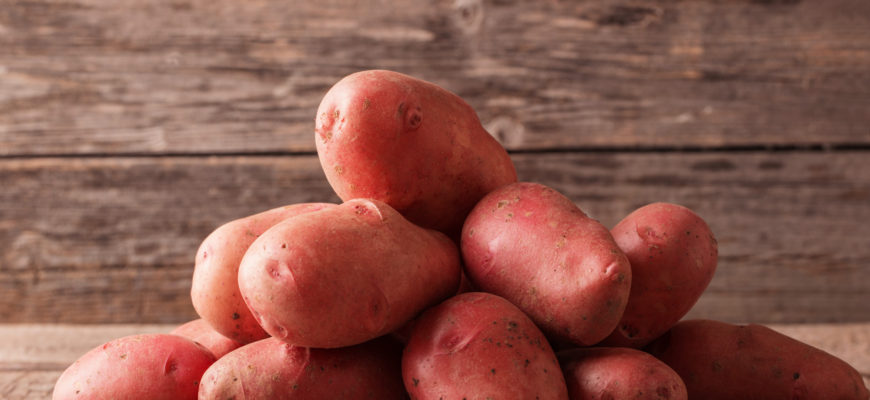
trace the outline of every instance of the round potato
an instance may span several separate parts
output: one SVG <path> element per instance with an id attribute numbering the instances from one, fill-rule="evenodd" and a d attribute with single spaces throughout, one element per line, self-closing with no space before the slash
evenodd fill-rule
<path id="1" fill-rule="evenodd" d="M 185 337 L 168 334 L 144 334 L 125 337 L 113 340 L 88 352 L 66 369 L 55 384 L 52 400 L 102 400 L 125 399 L 175 400 L 196 400 L 200 380 L 204 372 L 215 360 L 214 355 L 206 348 Z"/>
<path id="2" fill-rule="evenodd" d="M 372 70 L 351 74 L 334 85 L 324 97 L 317 111 L 315 142 L 319 158 L 328 181 L 341 199 L 370 198 L 385 202 L 416 224 L 443 232 L 454 238 L 458 237 L 464 218 L 478 200 L 491 190 L 517 180 L 516 171 L 506 151 L 482 126 L 474 110 L 458 96 L 434 84 L 392 71 Z"/>
<path id="3" fill-rule="evenodd" d="M 238 271 L 243 256 L 255 239 L 269 228 L 281 221 L 299 215 L 320 210 L 335 205 L 326 203 L 304 203 L 276 208 L 226 223 L 215 230 L 202 242 L 196 254 L 191 290 L 191 299 L 196 312 L 219 333 L 241 343 L 247 343 L 268 337 L 267 333 L 260 327 L 245 304 L 238 287 Z"/>
<path id="4" fill-rule="evenodd" d="M 461 236 L 461 249 L 468 277 L 477 288 L 506 298 L 528 314 L 544 332 L 554 338 L 582 346 L 592 345 L 604 339 L 616 326 L 626 305 L 631 283 L 631 270 L 628 260 L 614 241 L 609 231 L 597 221 L 588 217 L 566 197 L 551 188 L 535 183 L 515 183 L 498 189 L 485 196 L 468 216 Z"/>
<path id="5" fill-rule="evenodd" d="M 654 203 L 638 209 L 627 216 L 611 230 L 614 240 L 628 258 L 632 271 L 632 284 L 627 306 L 617 327 L 602 344 L 609 346 L 641 348 L 668 330 L 684 316 L 697 301 L 712 279 L 716 270 L 718 254 L 718 245 L 709 227 L 703 219 L 688 208 L 679 205 L 666 203 Z"/>
<path id="6" fill-rule="evenodd" d="M 358 400 L 369 399 L 386 400 L 407 398 L 401 379 L 401 344 L 387 338 L 381 338 L 354 346 L 332 349 L 318 349 L 293 346 L 274 338 L 267 338 L 235 350 L 216 362 L 204 373 L 199 391 L 199 400 L 253 399 L 264 400 L 310 400 L 333 399 Z"/>
<path id="7" fill-rule="evenodd" d="M 690 399 L 722 400 L 743 399 L 804 399 L 867 400 L 870 396 L 859 372 L 843 361 L 830 354 L 760 325 L 736 325 L 710 320 L 683 320 L 644 349 L 664 362 L 684 379 Z"/>
<path id="8" fill-rule="evenodd" d="M 452 399 L 568 399 L 567 389 L 555 354 L 543 334 L 523 312 L 506 300 L 493 294 L 478 292 L 468 292 L 456 296 L 426 311 L 415 323 L 402 360 L 402 371 L 405 387 L 413 399 L 421 400 Z"/>
<path id="9" fill-rule="evenodd" d="M 688 400 L 687 391 L 682 379 L 670 367 L 648 354 L 638 350 L 626 348 L 593 347 L 595 348 L 579 348 L 561 351 L 557 355 L 565 377 L 571 399 L 606 400 L 623 399 L 646 400 Z"/>
<path id="10" fill-rule="evenodd" d="M 357 198 L 335 207 L 285 220 L 267 231 L 254 242 L 242 260 L 238 280 L 242 295 L 259 322 L 269 334 L 291 344 L 308 347 L 329 348 L 348 346 L 366 341 L 396 330 L 424 309 L 452 295 L 457 291 L 461 274 L 458 250 L 453 242 L 442 233 L 415 226 L 384 202 Z"/>

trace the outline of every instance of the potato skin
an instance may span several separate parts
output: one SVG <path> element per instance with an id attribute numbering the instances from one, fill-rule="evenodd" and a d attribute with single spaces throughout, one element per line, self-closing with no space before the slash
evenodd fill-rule
<path id="1" fill-rule="evenodd" d="M 458 250 L 451 240 L 439 232 L 415 226 L 386 204 L 377 200 L 355 199 L 338 206 L 288 219 L 274 226 L 254 242 L 242 260 L 238 278 L 241 293 L 257 319 L 269 334 L 291 344 L 308 347 L 329 348 L 348 346 L 369 340 L 397 329 L 427 307 L 437 303 L 455 293 L 460 281 L 460 264 Z"/>
<path id="2" fill-rule="evenodd" d="M 631 284 L 631 272 L 628 260 L 613 240 L 609 231 L 597 221 L 588 217 L 567 198 L 553 189 L 539 184 L 522 182 L 505 186 L 492 192 L 483 198 L 469 215 L 464 225 L 461 240 L 461 249 L 468 277 L 481 290 L 502 296 L 522 309 L 549 336 L 581 346 L 593 345 L 606 337 L 616 326 L 625 307 Z"/>
<path id="3" fill-rule="evenodd" d="M 710 320 L 686 320 L 678 323 L 665 334 L 650 344 L 645 350 L 670 366 L 683 378 L 690 398 L 715 400 L 722 399 L 744 399 L 748 400 L 791 399 L 864 400 L 870 397 L 859 373 L 845 362 L 825 352 L 760 325 L 736 325 Z"/>
<path id="4" fill-rule="evenodd" d="M 354 73 L 337 82 L 324 97 L 317 112 L 315 132 L 317 152 L 328 181 L 341 199 L 372 198 L 386 202 L 415 224 L 457 237 L 465 217 L 479 199 L 491 190 L 517 180 L 515 168 L 506 151 L 482 126 L 474 110 L 458 96 L 434 84 L 392 71 L 371 70 Z"/>
<path id="5" fill-rule="evenodd" d="M 268 337 L 267 333 L 260 327 L 245 304 L 238 288 L 238 271 L 241 260 L 248 248 L 259 235 L 282 220 L 336 205 L 325 203 L 303 203 L 276 208 L 226 223 L 215 230 L 202 242 L 196 254 L 194 271 L 191 290 L 191 299 L 196 312 L 222 335 L 243 343 L 247 343 Z"/>
<path id="6" fill-rule="evenodd" d="M 555 355 L 543 334 L 525 314 L 507 300 L 492 294 L 480 292 L 468 292 L 456 296 L 428 310 L 417 320 L 402 358 L 402 373 L 406 389 L 413 399 L 421 400 L 436 399 L 568 399 L 567 389 Z"/>
<path id="7" fill-rule="evenodd" d="M 243 345 L 232 339 L 226 337 L 215 331 L 204 319 L 195 319 L 179 326 L 172 330 L 170 334 L 179 335 L 190 339 L 200 344 L 209 350 L 218 359 L 229 352 Z"/>
<path id="8" fill-rule="evenodd" d="M 196 399 L 199 383 L 203 373 L 216 360 L 211 352 L 204 347 L 185 337 L 168 334 L 145 334 L 119 338 L 91 350 L 65 370 L 56 383 L 52 396 L 52 400 L 67 400 L 71 399 L 92 400 L 131 399 L 174 400 Z"/>
<path id="9" fill-rule="evenodd" d="M 687 400 L 687 391 L 682 379 L 670 367 L 648 354 L 638 350 L 626 348 L 593 347 L 595 348 L 579 348 L 561 351 L 557 354 L 568 388 L 570 399 L 599 400 L 627 399 L 648 400 Z"/>
<path id="10" fill-rule="evenodd" d="M 611 230 L 614 240 L 628 258 L 632 271 L 632 284 L 627 306 L 617 327 L 602 344 L 609 346 L 641 348 L 665 332 L 685 315 L 697 301 L 712 279 L 717 266 L 718 246 L 713 234 L 704 220 L 688 208 L 671 203 L 653 203 L 640 208 L 628 215 Z"/>
<path id="11" fill-rule="evenodd" d="M 297 400 L 344 399 L 407 399 L 401 379 L 401 344 L 386 338 L 381 338 L 354 346 L 335 349 L 315 349 L 293 346 L 274 338 L 268 338 L 247 345 L 232 352 L 216 362 L 204 373 L 199 390 L 199 400 L 251 399 L 268 400 L 291 399 Z"/>

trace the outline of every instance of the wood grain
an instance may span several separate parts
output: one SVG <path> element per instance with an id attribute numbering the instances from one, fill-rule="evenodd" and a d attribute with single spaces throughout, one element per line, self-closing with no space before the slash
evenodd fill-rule
<path id="1" fill-rule="evenodd" d="M 287 2 L 274 0 L 238 1 L 161 0 L 145 2 L 129 0 L 4 0 L 0 9 L 0 155 L 113 154 L 238 154 L 313 151 L 313 118 L 320 99 L 334 82 L 352 71 L 374 68 L 393 69 L 436 82 L 466 98 L 478 112 L 486 127 L 510 149 L 789 146 L 868 146 L 870 138 L 870 2 L 859 0 L 803 1 L 642 1 L 546 2 L 475 0 L 437 0 L 424 5 L 417 1 L 350 0 Z"/>
<path id="2" fill-rule="evenodd" d="M 0 325 L 0 397 L 9 400 L 42 399 L 49 398 L 55 382 L 65 368 L 88 350 L 116 338 L 133 334 L 169 332 L 175 325 L 41 325 L 37 324 L 17 325 Z M 773 329 L 828 352 L 846 361 L 862 374 L 865 384 L 870 386 L 870 323 L 827 325 L 820 324 L 798 325 L 773 325 Z"/>
<path id="3" fill-rule="evenodd" d="M 0 322 L 128 323 L 175 323 L 194 317 L 188 294 L 194 253 L 200 241 L 221 223 L 272 207 L 299 202 L 337 200 L 325 180 L 316 157 L 170 157 L 0 160 L 0 286 Z M 522 180 L 542 182 L 563 192 L 594 217 L 609 227 L 638 206 L 655 201 L 675 202 L 690 207 L 707 220 L 720 243 L 720 263 L 713 282 L 690 315 L 729 321 L 776 322 L 835 322 L 870 321 L 870 249 L 867 245 L 870 215 L 870 157 L 860 152 L 743 152 L 659 153 L 585 152 L 513 155 Z"/>

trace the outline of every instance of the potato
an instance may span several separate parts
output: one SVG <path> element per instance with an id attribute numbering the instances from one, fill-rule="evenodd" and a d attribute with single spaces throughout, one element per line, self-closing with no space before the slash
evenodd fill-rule
<path id="1" fill-rule="evenodd" d="M 194 271 L 191 290 L 191 297 L 195 311 L 219 333 L 242 343 L 248 343 L 269 336 L 258 324 L 246 306 L 238 288 L 238 270 L 243 255 L 252 242 L 267 229 L 281 221 L 298 215 L 318 210 L 335 205 L 324 203 L 304 203 L 277 208 L 226 223 L 215 230 L 203 241 L 196 254 Z"/>
<path id="2" fill-rule="evenodd" d="M 442 233 L 413 225 L 388 205 L 377 200 L 355 199 L 335 207 L 285 220 L 267 231 L 254 242 L 243 258 L 238 276 L 241 293 L 257 319 L 269 334 L 291 344 L 308 347 L 329 348 L 348 346 L 366 341 L 396 330 L 424 309 L 452 295 L 457 291 L 460 279 L 460 264 L 457 246 Z"/>
<path id="3" fill-rule="evenodd" d="M 341 199 L 372 198 L 386 202 L 416 224 L 457 237 L 465 217 L 479 199 L 493 189 L 516 181 L 516 171 L 506 151 L 482 126 L 474 110 L 458 96 L 433 84 L 392 71 L 372 70 L 351 74 L 334 85 L 324 97 L 317 112 L 316 125 L 316 148 L 328 181 Z"/>
<path id="4" fill-rule="evenodd" d="M 413 399 L 568 399 L 566 386 L 555 355 L 543 334 L 525 314 L 507 300 L 492 294 L 477 292 L 470 292 L 458 295 L 427 311 L 417 320 L 402 359 L 402 371 L 405 387 Z"/>
<path id="5" fill-rule="evenodd" d="M 125 337 L 113 340 L 86 353 L 65 370 L 55 384 L 52 400 L 82 399 L 92 400 L 129 399 L 174 400 L 196 399 L 200 380 L 204 372 L 216 359 L 209 350 L 185 337 L 167 334 L 145 334 Z"/>
<path id="6" fill-rule="evenodd" d="M 815 399 L 838 400 L 867 400 L 870 396 L 859 373 L 845 362 L 823 351 L 762 326 L 756 325 L 736 325 L 710 320 L 690 320 L 679 322 L 668 332 L 650 344 L 646 350 L 673 368 L 684 380 L 690 398 L 714 400 L 723 399 Z"/>
<path id="7" fill-rule="evenodd" d="M 617 328 L 602 344 L 613 346 L 640 348 L 665 332 L 685 315 L 693 306 L 711 281 L 717 266 L 718 246 L 713 234 L 705 221 L 691 210 L 680 205 L 665 203 L 653 203 L 640 208 L 628 215 L 611 230 L 614 240 L 628 258 L 632 268 L 632 284 L 627 306 Z"/>
<path id="8" fill-rule="evenodd" d="M 202 319 L 195 319 L 179 326 L 172 330 L 170 333 L 186 337 L 200 344 L 212 352 L 213 355 L 218 359 L 229 352 L 241 346 L 242 344 L 232 339 L 225 337 L 213 329 L 207 322 Z"/>
<path id="9" fill-rule="evenodd" d="M 628 260 L 613 240 L 609 231 L 597 221 L 588 217 L 567 198 L 551 188 L 536 183 L 515 183 L 493 191 L 481 200 L 466 219 L 461 238 L 461 249 L 468 277 L 477 288 L 506 298 L 528 314 L 543 331 L 554 338 L 582 346 L 595 344 L 605 338 L 616 326 L 626 305 L 631 283 L 631 272 Z"/>
<path id="10" fill-rule="evenodd" d="M 599 347 L 595 348 L 578 348 L 561 351 L 557 354 L 568 388 L 570 399 L 608 400 L 621 399 L 654 400 L 664 400 L 668 399 L 687 400 L 687 393 L 685 385 L 677 373 L 665 364 L 648 354 L 638 350 L 627 348 L 618 348 Z"/>
<path id="11" fill-rule="evenodd" d="M 289 345 L 275 338 L 268 338 L 242 347 L 230 353 L 213 364 L 203 375 L 199 393 L 199 400 L 251 399 L 266 400 L 295 399 L 299 400 L 344 399 L 407 399 L 401 379 L 401 345 L 394 341 L 384 338 L 349 347 L 333 349 L 311 349 Z"/>

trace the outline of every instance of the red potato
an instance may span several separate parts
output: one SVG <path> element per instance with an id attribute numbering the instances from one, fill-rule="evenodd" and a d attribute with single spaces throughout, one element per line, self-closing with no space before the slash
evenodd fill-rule
<path id="1" fill-rule="evenodd" d="M 213 364 L 203 375 L 199 393 L 199 400 L 251 399 L 266 400 L 377 399 L 382 400 L 407 398 L 401 379 L 401 344 L 386 338 L 382 338 L 354 346 L 334 349 L 311 349 L 289 345 L 275 338 L 268 338 L 245 346 L 230 353 Z"/>
<path id="2" fill-rule="evenodd" d="M 281 221 L 302 214 L 315 211 L 335 205 L 326 203 L 305 203 L 276 208 L 229 222 L 219 227 L 204 240 L 197 252 L 191 290 L 191 299 L 196 312 L 219 333 L 242 343 L 247 343 L 268 337 L 267 333 L 260 327 L 245 304 L 238 287 L 238 269 L 245 252 L 253 241 L 269 228 Z"/>
<path id="3" fill-rule="evenodd" d="M 505 299 L 488 293 L 472 292 L 458 295 L 427 311 L 417 320 L 402 358 L 402 373 L 405 386 L 412 399 L 420 400 L 437 399 L 568 399 L 566 386 L 555 355 L 543 334 L 525 314 Z"/>
<path id="4" fill-rule="evenodd" d="M 710 320 L 690 320 L 678 322 L 669 332 L 652 342 L 645 350 L 669 365 L 683 378 L 690 398 L 711 400 L 728 399 L 762 400 L 781 399 L 867 400 L 870 396 L 859 373 L 845 362 L 823 351 L 762 326 L 756 325 L 736 325 Z"/>
<path id="5" fill-rule="evenodd" d="M 88 352 L 66 369 L 55 384 L 52 400 L 101 400 L 124 399 L 174 400 L 196 399 L 200 380 L 204 372 L 215 360 L 213 354 L 206 348 L 185 337 L 167 334 L 144 334 L 125 337 L 113 340 Z"/>
<path id="6" fill-rule="evenodd" d="M 341 199 L 370 198 L 384 201 L 416 224 L 457 237 L 465 217 L 479 199 L 491 190 L 516 181 L 516 171 L 506 151 L 482 126 L 474 110 L 458 96 L 434 84 L 392 71 L 372 70 L 351 74 L 334 85 L 324 97 L 317 112 L 316 125 L 316 148 L 328 181 Z"/>
<path id="7" fill-rule="evenodd" d="M 627 216 L 611 230 L 614 239 L 629 259 L 632 271 L 632 284 L 627 306 L 617 327 L 602 344 L 609 346 L 641 348 L 665 332 L 685 315 L 697 301 L 712 279 L 717 266 L 718 248 L 717 243 L 709 227 L 702 218 L 689 209 L 679 205 L 666 203 L 654 203 L 638 209 Z"/>
<path id="8" fill-rule="evenodd" d="M 616 348 L 598 347 L 596 348 L 580 348 L 562 351 L 557 354 L 568 387 L 569 397 L 573 400 L 606 400 L 625 399 L 648 400 L 684 400 L 688 399 L 685 385 L 679 375 L 665 364 L 648 354 L 638 350 L 627 348 Z"/>
<path id="9" fill-rule="evenodd" d="M 218 359 L 229 352 L 243 345 L 236 341 L 222 335 L 213 329 L 207 322 L 202 319 L 197 319 L 188 322 L 177 327 L 169 333 L 186 337 L 200 344 L 212 352 L 213 355 Z"/>
<path id="10" fill-rule="evenodd" d="M 597 221 L 588 217 L 567 198 L 551 188 L 536 183 L 515 183 L 493 191 L 482 199 L 466 219 L 461 238 L 461 249 L 468 277 L 477 288 L 506 298 L 528 314 L 543 331 L 554 338 L 582 346 L 592 345 L 604 339 L 616 326 L 625 307 L 631 284 L 631 272 L 628 260 L 613 240 L 609 231 Z"/>
<path id="11" fill-rule="evenodd" d="M 451 240 L 439 232 L 415 226 L 386 204 L 376 200 L 356 199 L 335 207 L 289 219 L 273 227 L 254 242 L 242 260 L 238 279 L 242 295 L 260 323 L 271 335 L 291 344 L 308 347 L 331 348 L 347 346 L 363 342 L 396 330 L 426 308 L 452 295 L 457 291 L 460 279 L 460 264 L 458 250 Z"/>

